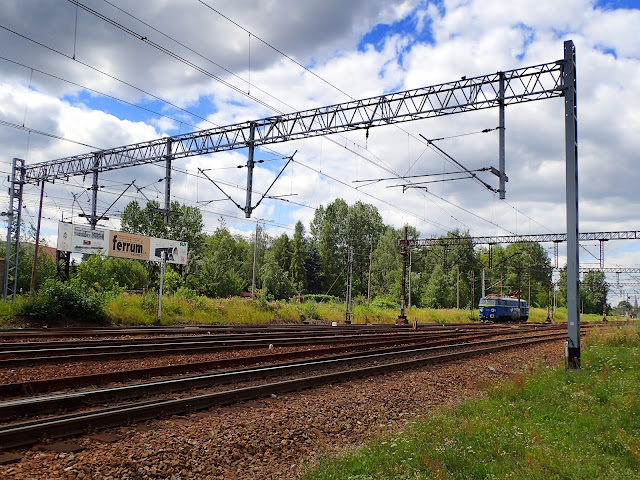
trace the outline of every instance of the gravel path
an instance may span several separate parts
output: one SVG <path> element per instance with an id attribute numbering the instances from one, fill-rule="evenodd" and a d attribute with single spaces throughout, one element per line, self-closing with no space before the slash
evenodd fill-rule
<path id="1" fill-rule="evenodd" d="M 250 402 L 230 407 L 213 409 L 195 414 L 109 430 L 124 438 L 111 444 L 83 437 L 68 440 L 85 448 L 79 453 L 61 453 L 46 451 L 36 447 L 15 452 L 25 456 L 19 463 L 0 466 L 0 479 L 226 479 L 296 479 L 304 467 L 322 455 L 334 454 L 359 445 L 378 435 L 390 434 L 402 429 L 407 422 L 436 409 L 482 394 L 490 386 L 529 366 L 536 365 L 556 366 L 562 362 L 563 340 L 554 342 L 417 370 L 370 378 Z"/>

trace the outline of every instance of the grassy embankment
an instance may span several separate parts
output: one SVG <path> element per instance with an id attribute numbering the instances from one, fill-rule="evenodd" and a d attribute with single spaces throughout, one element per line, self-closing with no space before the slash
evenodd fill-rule
<path id="1" fill-rule="evenodd" d="M 191 298 L 178 295 L 164 295 L 163 299 L 162 324 L 207 324 L 294 323 L 304 321 L 327 322 L 343 322 L 345 317 L 345 303 L 308 301 L 303 303 L 278 301 L 274 302 L 237 298 L 213 299 L 195 296 Z M 96 321 L 94 314 L 87 314 L 75 299 L 69 300 L 70 304 L 60 312 L 51 309 L 47 302 L 56 302 L 51 299 L 44 299 L 38 304 L 39 297 L 32 298 L 18 296 L 14 302 L 0 302 L 0 325 L 17 326 L 36 323 L 51 324 L 79 324 Z M 103 309 L 108 323 L 126 325 L 146 325 L 155 323 L 158 309 L 157 295 L 120 294 L 109 298 Z M 405 313 L 409 321 L 423 323 L 452 323 L 467 322 L 478 319 L 478 312 L 464 309 L 427 309 L 413 308 Z M 399 310 L 392 308 L 379 308 L 373 305 L 359 304 L 353 307 L 352 318 L 353 323 L 395 323 Z M 531 309 L 530 322 L 544 322 L 547 316 L 546 309 Z M 556 309 L 554 321 L 566 321 L 566 309 Z M 81 318 L 60 318 L 73 306 Z M 601 315 L 582 315 L 582 321 L 602 321 Z M 20 312 L 31 312 L 20 317 Z M 38 320 L 40 313 L 47 314 Z M 30 308 L 25 308 L 29 302 Z"/>
<path id="2" fill-rule="evenodd" d="M 534 373 L 517 374 L 509 381 L 494 388 L 486 398 L 468 401 L 457 408 L 436 413 L 418 422 L 407 425 L 407 431 L 389 438 L 382 438 L 363 448 L 337 459 L 324 459 L 316 470 L 305 475 L 304 480 L 331 479 L 351 480 L 464 479 L 640 479 L 640 364 L 640 327 L 635 323 L 620 327 L 609 327 L 589 333 L 582 354 L 582 371 L 538 368 Z"/>
<path id="3" fill-rule="evenodd" d="M 225 299 L 212 299 L 201 297 L 191 301 L 178 296 L 165 296 L 163 299 L 162 324 L 213 323 L 259 323 L 314 321 L 324 322 L 345 321 L 345 304 L 330 302 L 326 303 L 318 302 L 268 302 L 257 300 L 235 298 Z M 139 295 L 122 295 L 110 301 L 107 308 L 108 316 L 112 323 L 121 324 L 150 324 L 154 322 L 157 314 L 157 303 L 153 301 L 149 302 Z M 422 323 L 455 323 L 471 321 L 471 311 L 463 309 L 422 309 L 414 308 L 407 312 L 408 320 Z M 355 305 L 352 315 L 352 323 L 395 323 L 399 310 L 377 308 L 364 305 Z M 544 322 L 547 316 L 546 309 L 532 309 L 530 321 L 537 322 Z M 557 309 L 554 320 L 560 322 L 567 320 L 566 309 Z M 601 321 L 602 317 L 598 315 L 582 315 L 582 321 Z M 474 319 L 478 321 L 478 312 L 474 311 Z"/>

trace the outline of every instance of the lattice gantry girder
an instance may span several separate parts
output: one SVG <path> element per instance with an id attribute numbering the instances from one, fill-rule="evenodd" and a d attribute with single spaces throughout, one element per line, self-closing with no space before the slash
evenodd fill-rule
<path id="1" fill-rule="evenodd" d="M 421 247 L 450 245 L 473 244 L 489 244 L 527 243 L 536 242 L 542 243 L 553 242 L 565 242 L 567 238 L 567 234 L 538 234 L 536 235 L 489 236 L 477 237 L 432 238 L 409 240 L 411 246 Z M 616 232 L 583 232 L 579 234 L 579 241 L 600 240 L 625 240 L 640 239 L 640 231 L 620 231 Z"/>
<path id="2" fill-rule="evenodd" d="M 264 145 L 341 132 L 495 107 L 499 104 L 500 77 L 505 78 L 504 103 L 507 105 L 563 96 L 562 61 L 548 63 L 471 78 L 400 92 L 277 116 L 170 137 L 172 152 L 167 151 L 167 137 L 149 141 L 26 166 L 27 180 L 42 179 L 47 181 L 77 175 L 83 175 L 93 171 L 95 159 L 98 158 L 98 171 L 103 171 L 163 161 L 169 156 L 179 158 L 244 148 L 249 145 L 249 134 L 252 123 L 255 127 L 254 146 Z"/>

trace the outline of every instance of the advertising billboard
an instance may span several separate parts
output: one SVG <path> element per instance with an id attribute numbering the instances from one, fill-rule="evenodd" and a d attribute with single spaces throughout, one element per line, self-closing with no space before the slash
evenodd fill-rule
<path id="1" fill-rule="evenodd" d="M 101 252 L 103 254 L 107 254 L 108 248 L 109 230 L 101 229 L 91 230 L 88 225 L 74 225 L 69 223 L 59 222 L 57 248 L 57 250 L 78 253 L 85 253 L 89 254 Z"/>
<path id="2" fill-rule="evenodd" d="M 143 260 L 149 260 L 150 237 L 117 231 L 109 231 L 109 249 L 107 255 L 113 257 Z"/>
<path id="3" fill-rule="evenodd" d="M 58 250 L 67 252 L 88 254 L 97 253 L 113 257 L 161 262 L 162 251 L 166 253 L 166 262 L 176 264 L 187 264 L 188 243 L 174 240 L 163 239 L 117 231 L 102 229 L 91 230 L 89 225 L 75 225 L 59 221 L 57 245 Z"/>
<path id="4" fill-rule="evenodd" d="M 161 258 L 162 252 L 166 252 L 166 263 L 183 264 L 187 264 L 187 242 L 181 242 L 172 240 L 162 239 L 151 237 L 150 240 L 150 251 L 149 260 L 160 262 Z"/>

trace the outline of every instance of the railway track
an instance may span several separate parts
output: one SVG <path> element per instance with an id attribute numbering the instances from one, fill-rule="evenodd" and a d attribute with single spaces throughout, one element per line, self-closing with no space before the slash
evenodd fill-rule
<path id="1" fill-rule="evenodd" d="M 391 347 L 387 351 L 334 354 L 330 357 L 222 372 L 86 391 L 0 402 L 0 415 L 6 419 L 15 418 L 15 410 L 28 415 L 92 406 L 91 410 L 0 425 L 0 449 L 8 449 L 33 444 L 45 438 L 57 438 L 75 435 L 96 429 L 107 428 L 169 415 L 173 415 L 301 389 L 449 361 L 565 338 L 566 331 L 511 335 L 506 338 L 457 343 L 446 345 Z M 173 392 L 188 392 L 194 389 L 210 389 L 215 387 L 219 390 L 195 395 L 186 393 L 180 398 L 166 398 Z M 151 395 L 163 396 L 157 399 L 115 404 L 125 399 L 147 397 Z M 232 383 L 232 388 L 220 390 L 220 385 Z M 270 381 L 275 376 L 286 376 L 284 380 Z M 109 406 L 96 407 L 100 402 Z"/>
<path id="2" fill-rule="evenodd" d="M 385 336 L 398 343 L 402 341 L 413 341 L 421 336 L 425 338 L 448 338 L 467 335 L 493 333 L 497 335 L 513 332 L 515 327 L 496 326 L 487 329 L 448 327 L 413 331 L 409 329 L 374 333 L 358 328 L 346 330 L 342 334 L 328 330 L 321 335 L 316 331 L 301 331 L 294 333 L 264 333 L 257 334 L 188 336 L 184 337 L 129 339 L 121 341 L 109 340 L 97 340 L 46 342 L 14 342 L 0 343 L 0 369 L 21 366 L 96 360 L 102 360 L 183 354 L 211 353 L 234 350 L 266 348 L 271 345 L 275 347 L 294 347 L 343 343 L 354 344 L 376 341 Z M 534 328 L 545 330 L 557 329 L 557 326 L 538 326 Z M 519 327 L 517 331 L 528 331 L 535 327 Z"/>

